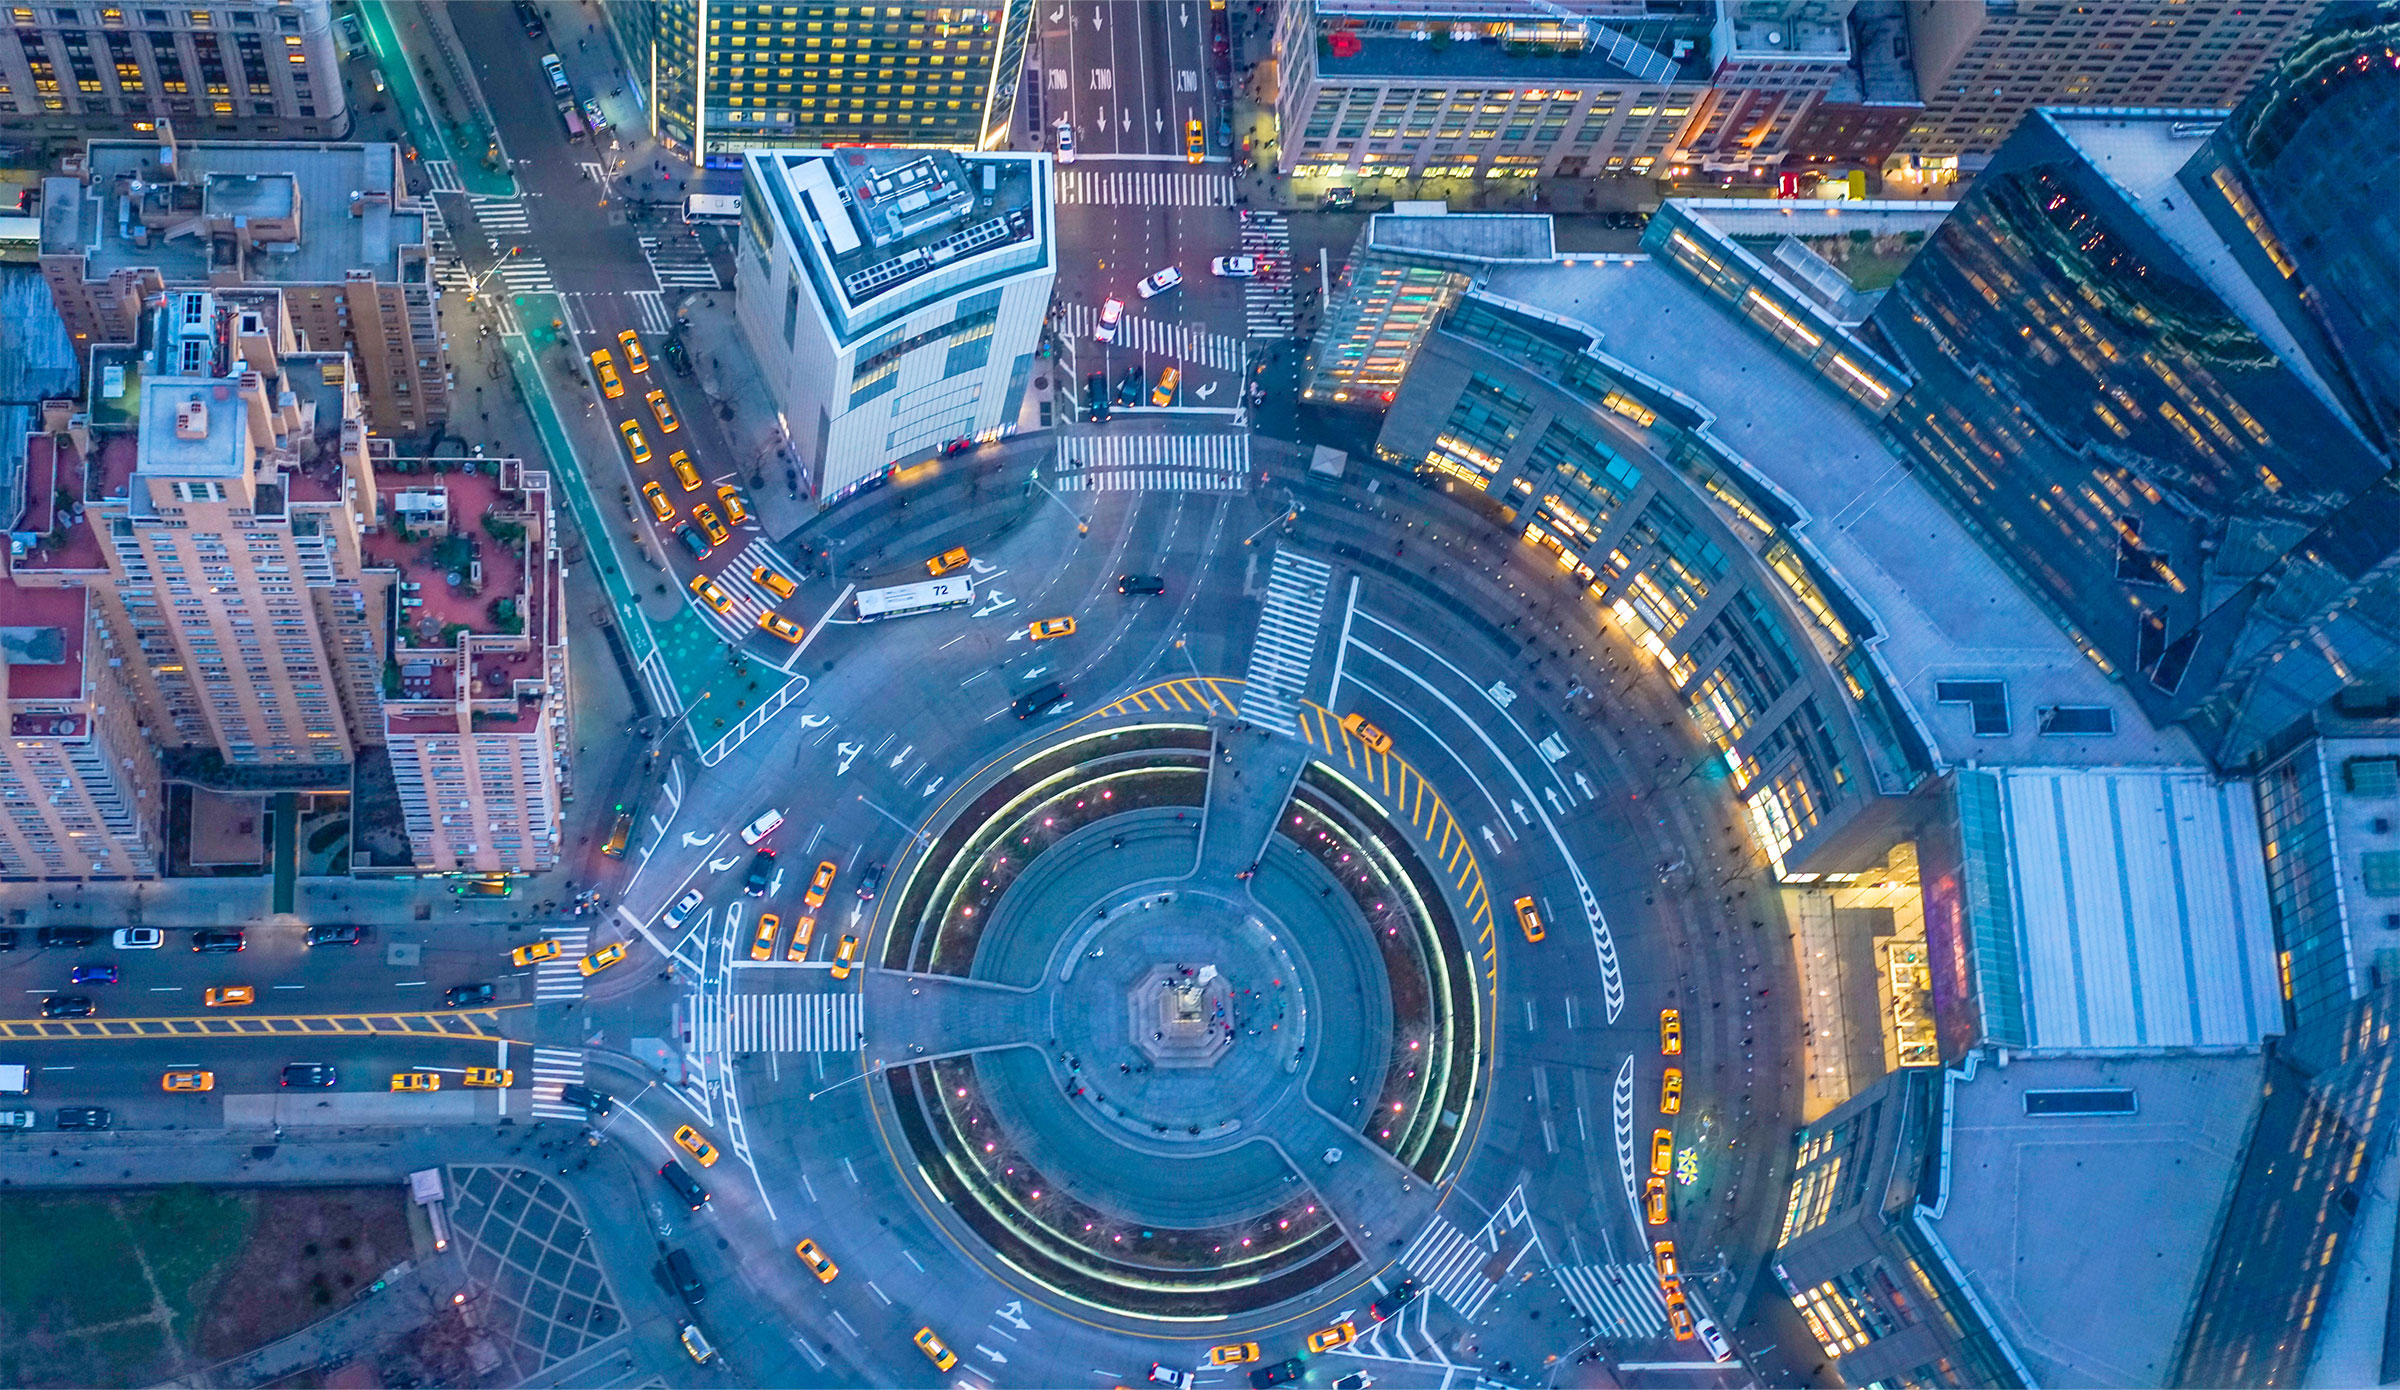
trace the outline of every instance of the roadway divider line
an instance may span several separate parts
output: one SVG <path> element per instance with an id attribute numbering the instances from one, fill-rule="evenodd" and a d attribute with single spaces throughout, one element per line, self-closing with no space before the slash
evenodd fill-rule
<path id="1" fill-rule="evenodd" d="M 133 1041 L 180 1038 L 390 1035 L 466 1041 L 502 1041 L 497 1031 L 500 1011 L 532 1007 L 528 1004 L 510 1004 L 466 1013 L 373 1013 L 330 1015 L 274 1015 L 214 1018 L 203 1016 L 58 1020 L 0 1020 L 0 1039 L 56 1041 Z"/>

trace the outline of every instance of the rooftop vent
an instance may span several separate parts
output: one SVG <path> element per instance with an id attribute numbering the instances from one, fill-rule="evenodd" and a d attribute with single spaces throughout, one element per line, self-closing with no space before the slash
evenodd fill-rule
<path id="1" fill-rule="evenodd" d="M 204 400 L 196 394 L 184 402 L 178 404 L 176 412 L 176 437 L 181 440 L 203 440 L 209 434 L 208 407 Z"/>

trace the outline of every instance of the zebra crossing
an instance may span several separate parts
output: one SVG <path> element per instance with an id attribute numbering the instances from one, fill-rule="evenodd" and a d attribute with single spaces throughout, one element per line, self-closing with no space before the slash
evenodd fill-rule
<path id="1" fill-rule="evenodd" d="M 672 332 L 674 327 L 673 317 L 667 308 L 663 291 L 627 291 L 626 297 L 632 300 L 643 331 L 655 334 L 666 334 Z"/>
<path id="2" fill-rule="evenodd" d="M 1243 281 L 1243 289 L 1247 334 L 1250 339 L 1281 339 L 1290 337 L 1294 320 L 1293 276 L 1288 221 L 1282 213 L 1261 211 L 1246 214 L 1241 229 L 1240 254 L 1258 257 L 1269 266 L 1269 273 Z"/>
<path id="3" fill-rule="evenodd" d="M 552 292 L 555 287 L 545 262 L 538 256 L 521 255 L 502 259 L 495 277 L 506 288 L 507 292 L 517 294 Z"/>
<path id="4" fill-rule="evenodd" d="M 738 644 L 759 632 L 759 617 L 782 602 L 751 578 L 752 569 L 761 565 L 786 574 L 790 567 L 763 536 L 756 538 L 712 577 L 732 602 L 732 611 L 722 614 L 702 603 L 696 610 L 730 642 Z M 755 527 L 755 521 L 743 523 L 744 527 Z"/>
<path id="5" fill-rule="evenodd" d="M 549 932 L 549 939 L 557 943 L 559 950 L 557 955 L 537 963 L 535 978 L 535 1003 L 580 999 L 584 992 L 584 977 L 576 964 L 590 951 L 590 930 L 584 927 L 562 928 Z"/>
<path id="6" fill-rule="evenodd" d="M 1186 364 L 1205 365 L 1236 374 L 1244 368 L 1244 340 L 1182 324 L 1158 322 L 1129 311 L 1120 321 L 1114 343 L 1120 350 L 1170 358 Z M 1103 346 L 1089 339 L 1098 311 L 1097 306 L 1077 303 L 1061 306 L 1057 318 L 1062 334 L 1081 345 L 1079 351 L 1095 353 Z"/>
<path id="7" fill-rule="evenodd" d="M 578 1049 L 537 1048 L 533 1048 L 531 1113 L 537 1118 L 556 1119 L 586 1119 L 589 1113 L 581 1107 L 565 1105 L 561 1100 L 561 1089 L 568 1084 L 581 1084 L 585 1076 L 584 1053 Z"/>
<path id="8" fill-rule="evenodd" d="M 1305 691 L 1315 653 L 1332 571 L 1327 563 L 1279 547 L 1273 562 L 1267 594 L 1247 672 L 1244 712 L 1252 721 L 1294 735 L 1297 702 Z M 1436 1226 L 1449 1226 L 1437 1217 Z"/>
<path id="9" fill-rule="evenodd" d="M 464 192 L 465 188 L 454 160 L 434 160 L 424 164 L 430 180 L 430 191 L 455 193 Z"/>
<path id="10" fill-rule="evenodd" d="M 1056 490 L 1062 493 L 1082 491 L 1201 492 L 1238 492 L 1247 489 L 1247 479 L 1240 475 L 1201 472 L 1187 469 L 1106 469 L 1065 475 L 1058 479 Z"/>
<path id="11" fill-rule="evenodd" d="M 1644 1264 L 1562 1266 L 1552 1270 L 1570 1303 L 1599 1330 L 1597 1335 L 1620 1337 L 1651 1337 L 1664 1331 L 1666 1324 L 1665 1308 L 1654 1271 Z"/>
<path id="12" fill-rule="evenodd" d="M 1178 467 L 1246 475 L 1250 466 L 1250 436 L 1246 434 L 1146 434 L 1067 435 L 1058 439 L 1058 465 L 1063 471 L 1099 466 Z"/>
<path id="13" fill-rule="evenodd" d="M 731 1052 L 825 1052 L 854 1050 L 863 1040 L 861 995 L 852 989 L 829 993 L 786 992 L 732 995 L 728 1002 L 726 1042 Z"/>
<path id="14" fill-rule="evenodd" d="M 1061 168 L 1056 171 L 1056 204 L 1063 205 L 1232 207 L 1236 200 L 1235 181 L 1230 173 L 1213 171 Z"/>
<path id="15" fill-rule="evenodd" d="M 1499 1286 L 1484 1271 L 1497 1250 L 1480 1238 L 1469 1236 L 1438 1213 L 1418 1234 L 1397 1261 L 1416 1277 L 1427 1293 L 1448 1303 L 1462 1318 L 1472 1321 Z"/>
<path id="16" fill-rule="evenodd" d="M 500 233 L 523 234 L 530 231 L 530 222 L 521 198 L 509 195 L 468 194 L 467 199 L 476 223 L 498 243 Z"/>
<path id="17" fill-rule="evenodd" d="M 674 331 L 673 316 L 664 305 L 662 293 L 654 291 L 573 291 L 560 293 L 571 326 L 579 333 L 594 334 L 613 340 L 615 331 L 630 316 L 644 333 L 663 335 Z"/>
<path id="18" fill-rule="evenodd" d="M 719 276 L 705 250 L 696 238 L 684 237 L 675 238 L 672 245 L 659 237 L 643 236 L 638 239 L 642 253 L 661 292 L 673 288 L 713 290 L 723 288 Z"/>

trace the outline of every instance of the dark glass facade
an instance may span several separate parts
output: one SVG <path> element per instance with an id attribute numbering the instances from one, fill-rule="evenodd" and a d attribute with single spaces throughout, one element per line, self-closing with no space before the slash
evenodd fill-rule
<path id="1" fill-rule="evenodd" d="M 2246 763 L 2265 740 L 2348 685 L 2391 670 L 2400 647 L 2400 607 L 2386 563 L 2400 543 L 2389 461 L 2329 396 L 2311 384 L 2159 229 L 2158 210 L 2131 200 L 2118 172 L 2103 173 L 2057 117 L 2045 112 L 2017 132 L 1877 310 L 1871 323 L 1916 382 L 1885 422 L 1892 439 L 1981 538 L 2160 722 L 2185 721 L 2223 764 Z M 2150 120 L 2163 138 L 2169 116 L 2127 113 L 2107 138 L 2147 159 L 2160 147 L 2123 127 Z M 2164 211 L 2188 193 L 2166 178 Z"/>
<path id="2" fill-rule="evenodd" d="M 617 40 L 648 89 L 658 135 L 680 150 L 722 158 L 746 148 L 813 148 L 843 145 L 924 145 L 980 149 L 1009 126 L 1033 9 L 1023 0 L 978 6 L 716 3 L 699 0 L 609 6 Z"/>

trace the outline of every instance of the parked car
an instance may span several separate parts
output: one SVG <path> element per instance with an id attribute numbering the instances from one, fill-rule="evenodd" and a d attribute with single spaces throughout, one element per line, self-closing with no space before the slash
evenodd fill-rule
<path id="1" fill-rule="evenodd" d="M 143 927 L 120 928 L 112 934 L 112 944 L 117 950 L 158 949 L 163 946 L 164 934 L 160 929 Z"/>
<path id="2" fill-rule="evenodd" d="M 470 1007 L 491 1002 L 495 995 L 495 986 L 490 983 L 474 983 L 454 986 L 445 991 L 444 1002 L 449 1007 Z"/>
<path id="3" fill-rule="evenodd" d="M 211 954 L 228 954 L 242 952 L 246 948 L 245 932 L 238 930 L 199 930 L 194 932 L 192 938 L 192 948 L 195 952 Z"/>
<path id="4" fill-rule="evenodd" d="M 279 1081 L 283 1087 L 326 1089 L 338 1085 L 338 1072 L 333 1064 L 319 1062 L 287 1063 L 281 1070 Z"/>
<path id="5" fill-rule="evenodd" d="M 59 1130 L 105 1130 L 112 1126 L 112 1113 L 104 1107 L 85 1106 L 81 1107 L 63 1107 L 56 1112 L 56 1125 Z"/>
<path id="6" fill-rule="evenodd" d="M 44 948 L 80 949 L 92 946 L 98 939 L 98 933 L 92 929 L 61 927 L 43 927 L 37 930 L 37 943 Z"/>
<path id="7" fill-rule="evenodd" d="M 363 929 L 357 925 L 344 924 L 310 927 L 304 942 L 309 947 L 329 945 L 357 945 L 363 938 Z"/>

